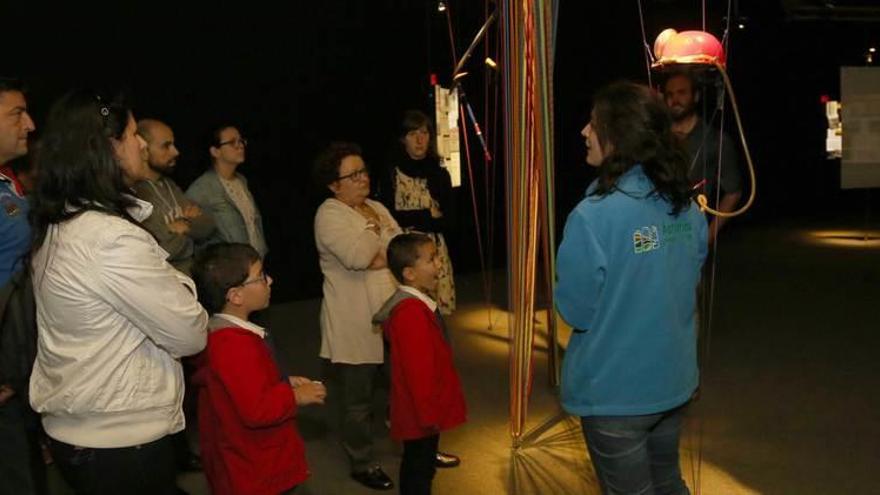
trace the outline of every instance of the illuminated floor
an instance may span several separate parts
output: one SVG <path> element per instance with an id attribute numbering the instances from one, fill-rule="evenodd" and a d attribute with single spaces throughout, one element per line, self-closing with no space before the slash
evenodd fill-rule
<path id="1" fill-rule="evenodd" d="M 876 472 L 880 464 L 880 371 L 876 355 L 880 342 L 878 319 L 880 301 L 880 244 L 859 243 L 859 232 L 769 228 L 732 229 L 719 246 L 711 344 L 700 401 L 692 406 L 682 447 L 682 469 L 693 492 L 710 495 L 759 493 L 809 495 L 876 493 Z M 513 455 L 507 430 L 507 353 L 506 314 L 496 305 L 490 315 L 475 277 L 462 277 L 459 282 L 461 308 L 449 322 L 455 333 L 455 350 L 470 409 L 470 423 L 442 436 L 441 447 L 464 458 L 461 468 L 439 471 L 433 490 L 439 494 L 598 494 L 576 421 L 566 419 L 554 424 Z M 313 474 L 299 494 L 375 494 L 350 481 L 343 452 L 336 442 L 333 403 L 304 411 L 300 422 Z M 317 301 L 303 301 L 273 306 L 270 326 L 297 373 L 319 376 Z M 546 345 L 541 334 L 535 359 L 536 370 L 529 425 L 536 428 L 558 413 L 555 398 L 546 385 Z M 377 413 L 377 455 L 388 473 L 396 479 L 399 460 L 397 448 L 387 437 Z M 196 473 L 180 480 L 191 494 L 208 493 L 203 477 Z M 847 242 L 824 242 L 832 235 Z M 499 285 L 496 300 L 504 297 Z"/>

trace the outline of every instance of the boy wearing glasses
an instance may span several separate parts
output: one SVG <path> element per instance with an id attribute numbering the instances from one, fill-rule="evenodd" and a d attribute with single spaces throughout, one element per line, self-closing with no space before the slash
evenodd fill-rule
<path id="1" fill-rule="evenodd" d="M 322 384 L 304 377 L 284 376 L 279 370 L 273 346 L 265 329 L 249 321 L 251 313 L 269 307 L 272 279 L 263 272 L 262 259 L 251 245 L 222 243 L 210 246 L 197 257 L 192 271 L 201 303 L 211 314 L 207 347 L 196 359 L 197 370 L 192 380 L 199 389 L 199 423 L 201 452 L 205 475 L 214 494 L 272 494 L 285 493 L 304 481 L 308 475 L 303 442 L 298 432 L 295 420 L 299 406 L 323 403 L 327 392 Z"/>

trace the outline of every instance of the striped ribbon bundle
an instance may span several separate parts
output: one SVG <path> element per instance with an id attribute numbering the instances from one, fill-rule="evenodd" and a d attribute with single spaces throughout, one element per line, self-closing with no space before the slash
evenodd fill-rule
<path id="1" fill-rule="evenodd" d="M 528 398 L 532 380 L 532 350 L 534 337 L 535 301 L 539 260 L 542 253 L 546 285 L 551 309 L 548 313 L 551 383 L 558 383 L 558 362 L 554 312 L 552 308 L 552 283 L 555 270 L 554 247 L 553 113 L 552 80 L 557 2 L 553 0 L 506 0 L 500 3 L 504 85 L 504 129 L 506 158 L 507 228 L 511 347 L 510 370 L 510 400 L 511 434 L 516 444 L 522 436 L 527 416 Z"/>

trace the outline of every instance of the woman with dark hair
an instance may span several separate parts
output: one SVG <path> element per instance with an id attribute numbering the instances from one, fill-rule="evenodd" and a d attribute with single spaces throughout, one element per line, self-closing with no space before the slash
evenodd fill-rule
<path id="1" fill-rule="evenodd" d="M 132 112 L 119 102 L 103 100 L 90 91 L 73 91 L 54 103 L 43 134 L 38 162 L 40 179 L 32 205 L 34 239 L 31 264 L 37 309 L 38 349 L 30 384 L 30 404 L 40 413 L 53 456 L 62 474 L 78 494 L 174 494 L 176 489 L 173 448 L 169 435 L 183 429 L 183 372 L 178 358 L 199 352 L 205 347 L 207 315 L 196 300 L 193 282 L 164 261 L 167 254 L 138 222 L 149 216 L 152 206 L 129 195 L 131 185 L 145 177 L 144 142 L 137 134 Z"/>
<path id="2" fill-rule="evenodd" d="M 352 477 L 366 486 L 375 489 L 390 489 L 394 484 L 375 461 L 372 445 L 371 414 L 375 375 L 385 358 L 381 330 L 372 325 L 373 316 L 394 292 L 396 285 L 386 263 L 385 252 L 390 239 L 402 231 L 382 203 L 368 199 L 370 191 L 370 178 L 359 147 L 351 143 L 333 143 L 320 154 L 315 161 L 314 176 L 318 186 L 325 189 L 329 196 L 318 208 L 314 225 L 316 246 L 324 279 L 320 321 L 322 337 L 320 357 L 329 360 L 341 385 L 344 412 L 342 442 L 350 460 Z"/>
<path id="3" fill-rule="evenodd" d="M 587 144 L 587 163 L 598 168 L 599 175 L 567 220 L 557 259 L 556 305 L 560 314 L 574 329 L 564 360 L 562 380 L 562 405 L 567 412 L 581 417 L 584 436 L 604 494 L 648 493 L 688 494 L 679 469 L 678 448 L 683 409 L 698 385 L 695 320 L 696 289 L 706 252 L 707 227 L 705 219 L 691 199 L 684 156 L 673 136 L 667 107 L 649 87 L 628 83 L 615 83 L 596 93 L 591 119 L 582 132 Z"/>
<path id="4" fill-rule="evenodd" d="M 268 251 L 263 229 L 262 217 L 244 176 L 236 171 L 245 160 L 247 141 L 236 127 L 231 125 L 220 125 L 211 132 L 209 148 L 212 167 L 195 180 L 186 191 L 186 196 L 201 206 L 214 220 L 216 228 L 208 238 L 201 242 L 202 246 L 221 242 L 251 244 L 264 258 Z"/>
<path id="5" fill-rule="evenodd" d="M 429 118 L 422 112 L 411 109 L 404 114 L 398 135 L 398 144 L 388 164 L 389 169 L 380 188 L 379 197 L 403 229 L 427 233 L 435 242 L 441 264 L 435 298 L 443 314 L 451 314 L 457 305 L 452 265 L 444 233 L 451 221 L 452 193 L 450 175 L 442 166 L 436 152 L 434 128 Z"/>

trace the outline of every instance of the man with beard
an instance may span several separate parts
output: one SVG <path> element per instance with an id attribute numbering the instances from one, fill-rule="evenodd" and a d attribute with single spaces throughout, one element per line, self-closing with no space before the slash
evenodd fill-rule
<path id="1" fill-rule="evenodd" d="M 736 208 L 742 193 L 742 180 L 736 145 L 734 141 L 725 133 L 706 124 L 696 111 L 696 104 L 700 101 L 701 93 L 695 86 L 694 77 L 687 71 L 672 72 L 663 85 L 663 95 L 673 117 L 672 131 L 683 140 L 688 154 L 689 177 L 697 192 L 706 195 L 710 206 L 720 211 L 727 212 L 732 211 Z M 727 218 L 721 217 L 712 217 L 709 227 L 708 245 L 713 246 L 717 235 Z M 720 163 L 720 185 L 718 181 L 718 169 Z"/>
<path id="2" fill-rule="evenodd" d="M 143 119 L 138 122 L 138 134 L 148 143 L 143 157 L 148 164 L 147 179 L 139 182 L 133 187 L 137 196 L 153 205 L 153 213 L 141 224 L 154 236 L 161 247 L 168 252 L 167 260 L 173 267 L 189 276 L 194 257 L 194 246 L 196 241 L 206 238 L 215 228 L 213 219 L 187 198 L 174 181 L 168 176 L 175 166 L 179 152 L 175 145 L 173 131 L 166 123 L 152 119 Z M 186 417 L 186 429 L 173 435 L 176 462 L 179 471 L 196 471 L 201 469 L 200 457 L 189 449 L 188 433 L 198 431 L 193 427 L 196 416 L 194 398 L 191 394 L 191 387 L 187 386 L 184 402 L 184 413 Z M 184 361 L 184 369 L 189 383 L 190 370 L 188 361 Z M 178 488 L 178 494 L 187 493 Z"/>
<path id="3" fill-rule="evenodd" d="M 161 247 L 169 253 L 168 262 L 178 270 L 189 275 L 194 253 L 194 242 L 206 238 L 214 229 L 214 220 L 185 196 L 182 191 L 168 175 L 174 168 L 179 152 L 174 143 L 174 134 L 169 126 L 160 121 L 152 119 L 143 119 L 138 124 L 138 132 L 147 143 L 146 158 L 149 166 L 148 179 L 140 182 L 135 186 L 136 196 L 153 204 L 153 213 L 142 225 L 155 236 Z"/>

